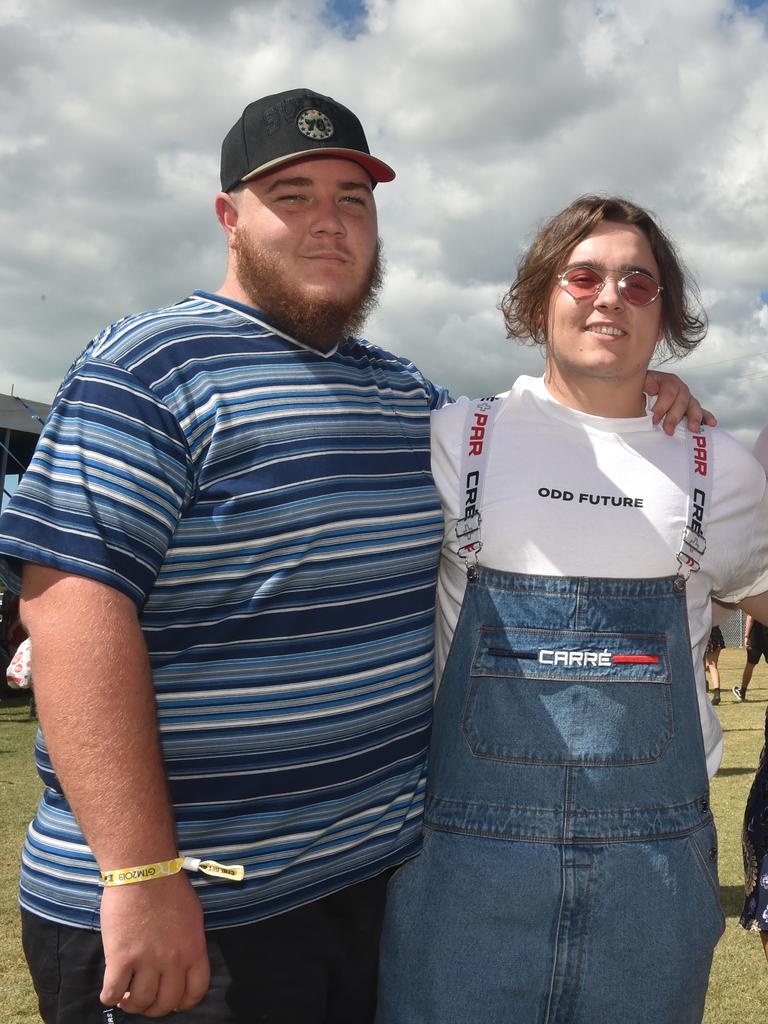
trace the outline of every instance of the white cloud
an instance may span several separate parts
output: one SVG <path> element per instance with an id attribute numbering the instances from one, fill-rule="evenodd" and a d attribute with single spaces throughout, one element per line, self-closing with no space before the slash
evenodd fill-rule
<path id="1" fill-rule="evenodd" d="M 376 190 L 389 267 L 388 285 L 367 334 L 387 347 L 409 354 L 428 372 L 458 391 L 488 392 L 541 365 L 538 353 L 505 340 L 497 305 L 523 248 L 541 220 L 584 191 L 622 192 L 655 210 L 700 280 L 712 327 L 706 343 L 681 369 L 724 422 L 749 441 L 765 420 L 763 352 L 768 352 L 768 193 L 768 127 L 768 35 L 762 10 L 751 14 L 727 0 L 632 5 L 590 0 L 367 0 L 368 30 L 350 40 L 323 22 L 323 0 L 236 3 L 106 0 L 98 6 L 82 0 L 0 0 L 0 295 L 2 302 L 0 388 L 47 401 L 72 358 L 100 327 L 130 311 L 177 299 L 194 287 L 217 288 L 224 269 L 224 245 L 212 211 L 220 140 L 248 101 L 263 94 L 303 84 L 335 96 L 359 112 L 374 152 L 397 167 L 398 180 Z"/>

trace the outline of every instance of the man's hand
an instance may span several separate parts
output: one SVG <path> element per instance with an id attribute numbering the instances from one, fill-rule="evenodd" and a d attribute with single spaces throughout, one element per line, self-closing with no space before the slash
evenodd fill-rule
<path id="1" fill-rule="evenodd" d="M 651 396 L 657 396 L 652 408 L 652 419 L 654 424 L 661 422 L 665 433 L 672 435 L 680 421 L 685 417 L 689 430 L 697 432 L 703 423 L 709 426 L 717 426 L 717 419 L 713 414 L 702 407 L 696 398 L 691 395 L 688 386 L 677 375 L 659 371 L 648 371 L 644 386 L 645 393 Z"/>
<path id="2" fill-rule="evenodd" d="M 175 1010 L 187 1010 L 201 1000 L 207 991 L 210 979 L 210 971 L 200 902 L 184 872 L 174 876 L 135 884 L 104 889 L 101 910 L 101 926 L 106 965 L 103 987 L 100 998 L 105 1005 L 117 1005 L 128 1013 L 141 1013 L 149 1017 L 161 1017 Z"/>

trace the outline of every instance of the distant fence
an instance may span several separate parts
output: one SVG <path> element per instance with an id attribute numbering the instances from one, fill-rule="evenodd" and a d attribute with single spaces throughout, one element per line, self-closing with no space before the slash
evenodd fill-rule
<path id="1" fill-rule="evenodd" d="M 744 633 L 746 615 L 742 610 L 737 610 L 726 622 L 721 625 L 721 628 L 726 645 L 736 647 L 743 647 Z"/>

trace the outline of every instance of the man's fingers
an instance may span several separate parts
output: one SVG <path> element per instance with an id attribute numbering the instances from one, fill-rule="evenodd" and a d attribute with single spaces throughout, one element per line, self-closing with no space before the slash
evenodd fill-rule
<path id="1" fill-rule="evenodd" d="M 716 427 L 718 422 L 715 415 L 708 410 L 704 409 L 702 411 L 702 422 L 706 425 L 712 427 Z"/>
<path id="2" fill-rule="evenodd" d="M 148 1004 L 140 1005 L 143 1001 L 132 992 L 129 999 L 123 1000 L 119 1006 L 128 1012 L 140 1012 L 145 1016 L 153 1018 L 163 1017 L 172 1012 L 188 1010 L 199 1003 L 207 993 L 210 981 L 210 968 L 207 958 L 197 963 L 184 975 L 173 973 L 160 977 L 154 1000 Z"/>
<path id="3" fill-rule="evenodd" d="M 162 1017 L 181 1007 L 185 991 L 186 975 L 176 972 L 161 975 L 153 1000 L 142 1008 L 141 1012 L 148 1017 Z M 131 1013 L 131 1008 L 126 1004 L 121 1004 L 122 1008 Z"/>
<path id="4" fill-rule="evenodd" d="M 154 968 L 146 968 L 134 973 L 129 989 L 122 998 L 118 1000 L 117 1005 L 127 1013 L 144 1013 L 155 1004 L 160 982 L 159 972 Z M 170 1011 L 165 1009 L 165 1013 Z"/>
<path id="5" fill-rule="evenodd" d="M 209 989 L 211 972 L 208 957 L 191 967 L 186 976 L 186 987 L 183 997 L 176 1008 L 180 1010 L 186 1010 L 191 1008 L 201 1001 Z"/>
<path id="6" fill-rule="evenodd" d="M 696 399 L 692 398 L 691 399 L 687 415 L 687 425 L 689 430 L 694 433 L 698 432 L 701 428 L 702 423 L 711 427 L 717 426 L 717 419 L 713 413 L 701 407 Z"/>
<path id="7" fill-rule="evenodd" d="M 712 412 L 701 407 L 697 400 L 692 397 L 686 414 L 688 429 L 694 433 L 698 432 L 703 424 L 710 427 L 716 427 L 718 422 L 716 417 Z"/>
<path id="8" fill-rule="evenodd" d="M 130 986 L 133 970 L 126 964 L 115 965 L 112 961 L 107 961 L 102 988 L 99 999 L 106 1006 L 114 1006 L 127 996 Z"/>

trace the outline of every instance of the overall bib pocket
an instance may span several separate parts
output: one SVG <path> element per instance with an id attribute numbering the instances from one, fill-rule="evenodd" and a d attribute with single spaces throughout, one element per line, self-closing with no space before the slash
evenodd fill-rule
<path id="1" fill-rule="evenodd" d="M 462 724 L 465 741 L 474 756 L 510 762 L 583 766 L 644 764 L 660 760 L 675 734 L 671 690 L 671 675 L 665 635 L 596 632 L 567 630 L 480 628 L 473 659 Z"/>

